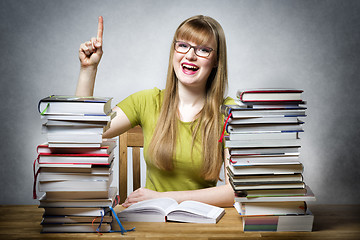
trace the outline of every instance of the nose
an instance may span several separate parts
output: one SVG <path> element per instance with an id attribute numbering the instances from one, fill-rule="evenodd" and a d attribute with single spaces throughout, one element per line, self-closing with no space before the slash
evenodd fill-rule
<path id="1" fill-rule="evenodd" d="M 185 57 L 187 57 L 185 58 L 191 60 L 196 59 L 195 48 L 193 47 L 191 47 L 188 52 L 187 52 Z"/>

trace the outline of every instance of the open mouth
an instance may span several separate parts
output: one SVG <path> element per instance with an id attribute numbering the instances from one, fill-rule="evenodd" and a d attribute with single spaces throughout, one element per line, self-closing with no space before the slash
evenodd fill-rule
<path id="1" fill-rule="evenodd" d="M 191 75 L 196 73 L 199 69 L 199 67 L 195 66 L 197 65 L 186 63 L 182 63 L 184 64 L 181 64 L 183 71 L 185 74 L 189 74 Z"/>

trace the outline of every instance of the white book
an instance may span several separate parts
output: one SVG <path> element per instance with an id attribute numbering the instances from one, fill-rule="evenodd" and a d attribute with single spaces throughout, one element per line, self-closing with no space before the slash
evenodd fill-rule
<path id="1" fill-rule="evenodd" d="M 52 224 L 54 223 L 48 224 L 44 224 L 43 223 L 41 232 L 44 233 L 96 233 L 97 231 L 98 224 L 94 226 L 91 222 L 89 223 L 83 223 L 67 224 L 69 223 L 63 224 Z M 98 231 L 99 232 L 110 232 L 111 230 L 111 223 L 107 223 L 103 222 L 100 227 Z"/>
<path id="2" fill-rule="evenodd" d="M 299 157 L 297 156 L 249 156 L 245 157 L 241 156 L 242 157 L 236 156 L 232 156 L 231 159 L 232 164 L 235 166 L 263 165 L 284 164 L 298 164 L 299 162 Z"/>
<path id="3" fill-rule="evenodd" d="M 119 221 L 140 222 L 157 222 L 174 221 L 179 222 L 202 223 L 212 223 L 214 224 L 218 222 L 226 211 L 222 208 L 199 202 L 193 201 L 185 201 L 179 204 L 173 199 L 169 198 L 157 198 L 159 199 L 144 200 L 146 201 L 139 202 L 132 205 L 126 209 L 118 213 Z"/>
<path id="4" fill-rule="evenodd" d="M 108 172 L 105 174 L 99 174 L 79 173 L 71 173 L 51 172 L 44 172 L 40 171 L 38 178 L 39 182 L 52 181 L 109 181 L 111 173 L 112 172 Z"/>
<path id="5" fill-rule="evenodd" d="M 242 166 L 234 167 L 231 163 L 228 167 L 228 171 L 229 169 L 231 171 L 233 175 L 248 175 L 275 174 L 291 174 L 302 173 L 303 171 L 303 167 L 302 163 L 298 163 L 300 164 L 292 164 L 270 165 L 260 165 L 246 166 Z"/>
<path id="6" fill-rule="evenodd" d="M 104 127 L 110 124 L 108 123 L 110 122 L 102 122 L 90 121 L 92 122 L 80 121 L 62 120 L 48 120 L 45 118 L 43 118 L 42 121 L 42 125 L 54 127 L 56 126 L 81 127 Z"/>
<path id="7" fill-rule="evenodd" d="M 241 106 L 245 108 L 259 109 L 292 109 L 305 108 L 306 102 L 304 101 L 300 103 L 276 103 L 272 102 L 262 103 L 258 103 L 254 102 L 250 103 L 244 103 L 242 102 L 238 99 L 234 99 L 234 102 L 239 106 Z"/>
<path id="8" fill-rule="evenodd" d="M 230 148 L 248 148 L 269 147 L 300 147 L 301 143 L 300 139 L 258 139 L 254 140 L 226 140 L 225 143 L 225 147 Z"/>
<path id="9" fill-rule="evenodd" d="M 227 130 L 230 134 L 235 133 L 262 133 L 281 132 L 302 132 L 303 130 L 301 124 L 262 124 L 242 125 L 233 125 L 229 124 L 228 126 L 227 124 Z"/>
<path id="10" fill-rule="evenodd" d="M 39 158 L 38 163 L 41 164 L 109 164 L 114 158 L 114 151 L 109 154 L 49 154 L 43 153 L 45 154 L 39 154 Z"/>
<path id="11" fill-rule="evenodd" d="M 235 196 L 235 202 L 279 202 L 298 201 L 305 201 L 307 202 L 312 201 L 316 201 L 316 198 L 309 186 L 306 186 L 306 193 L 303 195 L 292 195 L 290 194 L 282 196 L 278 195 L 279 196 L 268 196 L 248 197 L 239 197 Z"/>
<path id="12" fill-rule="evenodd" d="M 269 189 L 295 189 L 304 188 L 306 184 L 302 183 L 263 183 L 243 184 L 238 184 L 234 182 L 230 179 L 230 182 L 232 186 L 235 191 L 240 191 L 257 190 L 262 189 L 260 190 Z"/>
<path id="13" fill-rule="evenodd" d="M 79 174 L 104 175 L 108 174 L 113 171 L 112 170 L 114 164 L 113 160 L 109 165 L 105 165 L 83 164 L 38 164 L 41 169 L 40 173 L 50 173 L 48 174 L 57 173 L 74 173 Z"/>
<path id="14" fill-rule="evenodd" d="M 306 213 L 306 202 L 302 201 L 289 201 L 287 202 L 234 202 L 239 207 L 236 209 L 240 209 L 239 213 L 243 216 L 253 216 L 276 215 L 302 215 Z"/>
<path id="15" fill-rule="evenodd" d="M 259 124 L 278 123 L 296 123 L 301 122 L 298 117 L 294 117 L 278 116 L 274 115 L 276 116 L 257 117 L 241 118 L 233 118 L 229 119 L 228 123 L 231 124 L 245 125 L 248 124 Z"/>
<path id="16" fill-rule="evenodd" d="M 68 191 L 70 190 L 51 192 L 46 192 L 46 195 L 47 199 L 65 200 L 72 199 L 80 199 L 78 200 L 85 199 L 102 199 L 109 198 L 111 195 L 111 188 L 109 188 L 103 191 L 92 191 L 94 190 L 86 191 Z"/>
<path id="17" fill-rule="evenodd" d="M 253 132 L 251 133 L 233 133 L 229 135 L 229 139 L 232 140 L 247 140 L 274 139 L 295 139 L 299 138 L 299 133 L 297 132 Z"/>
<path id="18" fill-rule="evenodd" d="M 294 156 L 298 156 L 299 154 L 299 147 L 279 147 L 273 148 L 269 147 L 271 148 L 239 148 L 229 149 L 231 157 L 232 156 L 234 156 L 239 155 L 237 156 L 246 155 L 275 155 Z"/>
<path id="19" fill-rule="evenodd" d="M 38 109 L 41 114 L 80 114 L 78 115 L 88 114 L 105 115 L 111 111 L 111 103 L 112 97 L 87 97 L 71 96 L 51 95 L 51 96 L 44 98 L 40 100 L 38 105 Z"/>
<path id="20" fill-rule="evenodd" d="M 47 134 L 47 139 L 49 143 L 65 143 L 70 144 L 68 143 L 75 144 L 80 143 L 87 144 L 91 144 L 93 143 L 101 145 L 102 141 L 102 134 L 80 134 L 73 133 L 69 134 Z"/>
<path id="21" fill-rule="evenodd" d="M 56 181 L 39 181 L 39 191 L 42 192 L 68 191 L 104 191 L 110 188 L 111 183 L 113 178 L 111 173 L 109 180 L 95 181 L 78 181 L 74 180 Z"/>
<path id="22" fill-rule="evenodd" d="M 44 216 L 41 223 L 42 225 L 53 224 L 78 224 L 91 223 L 93 220 L 98 226 L 101 221 L 101 218 L 96 218 L 89 216 Z M 112 221 L 112 216 L 104 216 L 102 222 L 105 223 L 111 223 Z"/>
<path id="23" fill-rule="evenodd" d="M 102 207 L 84 207 L 74 208 L 54 207 L 47 207 L 45 208 L 44 209 L 44 216 L 65 216 L 63 215 L 72 216 L 87 216 L 100 217 L 105 215 L 106 213 L 104 208 Z"/>
<path id="24" fill-rule="evenodd" d="M 99 147 L 67 147 L 69 148 L 63 147 L 50 147 L 48 143 L 44 143 L 37 146 L 37 153 L 43 153 L 64 154 L 77 154 L 75 153 L 82 154 L 110 154 L 116 146 L 116 140 L 114 139 L 103 139 L 103 141 Z M 71 145 L 75 145 L 77 144 L 73 144 Z"/>
<path id="25" fill-rule="evenodd" d="M 272 232 L 293 232 L 297 231 L 306 232 L 311 232 L 313 227 L 314 216 L 308 208 L 305 214 L 299 215 L 278 215 L 270 216 L 272 215 L 264 216 L 242 216 L 243 230 L 245 232 L 253 232 L 258 231 L 265 232 L 263 231 Z"/>
<path id="26" fill-rule="evenodd" d="M 59 143 L 55 142 L 53 143 L 49 142 L 48 144 L 49 148 L 97 148 L 101 147 L 101 143 Z"/>
<path id="27" fill-rule="evenodd" d="M 116 113 L 117 112 L 113 111 L 107 115 L 74 115 L 70 114 L 66 115 L 60 115 L 56 114 L 48 115 L 42 115 L 41 118 L 43 121 L 54 120 L 60 120 L 75 121 L 94 122 L 104 122 L 106 123 L 110 121 L 116 116 Z"/>
<path id="28" fill-rule="evenodd" d="M 238 175 L 236 176 L 231 174 L 233 173 L 229 172 L 228 173 L 229 177 L 231 178 L 233 182 L 242 183 L 250 183 L 271 182 L 302 182 L 303 178 L 302 174 L 281 174 L 273 175 L 275 174 L 263 175 Z"/>
<path id="29" fill-rule="evenodd" d="M 78 199 L 62 199 L 50 198 L 49 199 L 48 194 L 44 194 L 39 200 L 40 202 L 39 207 L 93 207 L 107 207 L 112 206 L 117 204 L 116 194 L 117 192 L 117 188 L 115 187 L 110 187 L 109 191 L 109 195 L 111 195 L 107 198 L 100 198 Z"/>
<path id="30" fill-rule="evenodd" d="M 103 134 L 106 130 L 107 129 L 103 126 L 96 126 L 88 127 L 90 126 L 82 127 L 84 126 L 79 127 L 69 126 L 52 126 L 42 125 L 42 134 L 54 135 L 61 134 L 63 135 L 68 134 L 95 134 L 99 135 Z"/>
<path id="31" fill-rule="evenodd" d="M 235 110 L 231 111 L 233 119 L 234 118 L 245 118 L 254 117 L 273 116 L 280 116 L 278 115 L 286 116 L 305 116 L 305 109 L 280 109 L 282 110 L 276 109 L 256 109 L 247 108 L 243 109 Z"/>

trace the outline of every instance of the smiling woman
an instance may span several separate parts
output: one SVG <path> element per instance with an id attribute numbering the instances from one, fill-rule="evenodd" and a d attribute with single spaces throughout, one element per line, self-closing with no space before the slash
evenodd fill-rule
<path id="1" fill-rule="evenodd" d="M 177 118 L 192 120 L 198 119 L 198 121 L 192 122 L 193 128 L 192 142 L 195 143 L 196 137 L 202 138 L 203 171 L 199 173 L 206 179 L 216 180 L 218 176 L 222 157 L 222 146 L 217 141 L 220 136 L 222 124 L 219 109 L 224 100 L 224 96 L 227 85 L 226 50 L 225 36 L 219 23 L 210 17 L 202 16 L 195 16 L 184 21 L 178 28 L 174 35 L 174 42 L 178 41 L 193 45 L 199 45 L 216 50 L 205 57 L 199 57 L 195 54 L 198 47 L 189 48 L 185 54 L 171 49 L 170 54 L 167 83 L 165 93 L 163 107 L 150 147 L 151 151 L 150 153 L 157 162 L 168 161 L 172 158 L 173 154 L 176 150 L 175 142 L 177 135 Z M 170 167 L 165 169 L 171 170 L 171 162 L 163 165 Z M 165 151 L 161 148 L 165 143 L 168 147 Z M 205 124 L 201 128 L 200 124 Z"/>
<path id="2" fill-rule="evenodd" d="M 216 186 L 222 164 L 228 165 L 225 156 L 226 152 L 218 141 L 221 134 L 223 117 L 220 112 L 220 105 L 225 104 L 230 104 L 233 100 L 229 98 L 224 99 L 227 86 L 227 68 L 225 36 L 219 23 L 210 17 L 199 15 L 185 20 L 177 29 L 174 36 L 170 54 L 166 86 L 164 90 L 155 89 L 141 91 L 130 96 L 118 104 L 114 109 L 117 113 L 104 137 L 114 137 L 137 125 L 142 127 L 144 138 L 144 156 L 147 166 L 146 187 L 137 190 L 129 195 L 123 206 L 127 207 L 139 201 L 161 197 L 170 197 L 175 199 L 179 202 L 186 200 L 194 200 L 221 206 L 229 206 L 233 205 L 234 193 L 226 177 L 224 186 Z M 80 46 L 79 54 L 81 67 L 76 95 L 92 95 L 93 91 L 97 67 L 102 55 L 103 18 L 99 17 L 98 36 Z"/>

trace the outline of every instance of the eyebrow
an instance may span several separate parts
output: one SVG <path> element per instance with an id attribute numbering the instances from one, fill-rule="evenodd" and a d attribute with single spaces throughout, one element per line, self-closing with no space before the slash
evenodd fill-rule
<path id="1" fill-rule="evenodd" d="M 199 44 L 193 45 L 188 42 L 189 41 L 181 40 L 177 40 L 175 41 L 182 42 L 183 42 L 195 47 L 204 47 L 209 48 L 214 50 L 214 48 L 210 46 L 202 44 L 198 45 Z"/>

